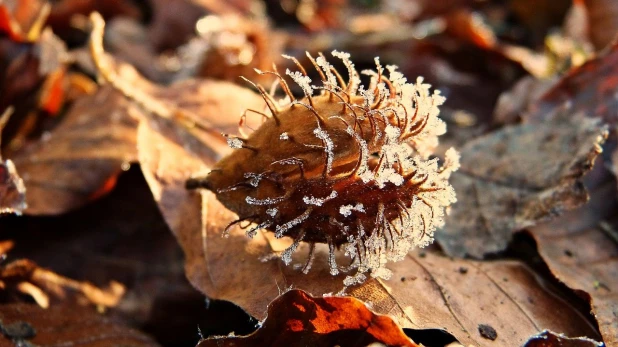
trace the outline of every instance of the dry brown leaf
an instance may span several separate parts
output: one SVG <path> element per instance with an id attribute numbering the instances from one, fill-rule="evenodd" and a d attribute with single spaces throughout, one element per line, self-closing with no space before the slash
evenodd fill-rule
<path id="1" fill-rule="evenodd" d="M 545 328 L 562 331 L 569 336 L 586 336 L 597 337 L 595 330 L 575 309 L 540 282 L 533 272 L 517 261 L 482 262 L 450 259 L 431 251 L 423 256 L 412 252 L 407 259 L 390 267 L 395 273 L 390 281 L 370 280 L 358 288 L 353 289 L 347 293 L 366 302 L 376 313 L 393 315 L 402 327 L 417 329 L 436 328 L 445 329 L 463 343 L 484 346 L 521 345 L 530 336 Z M 196 233 L 194 220 L 198 212 L 183 215 L 186 223 L 174 229 L 186 255 L 186 272 L 193 285 L 210 297 L 234 302 L 259 319 L 265 318 L 267 304 L 287 288 L 297 288 L 305 290 L 316 296 L 341 290 L 342 275 L 334 277 L 329 274 L 325 247 L 318 247 L 315 261 L 311 270 L 307 275 L 276 260 L 261 263 L 260 258 L 274 251 L 281 251 L 290 244 L 288 240 L 278 240 L 266 233 L 259 233 L 252 241 L 238 228 L 232 228 L 229 239 L 221 237 L 223 230 L 234 215 L 223 207 L 210 192 L 205 192 L 203 199 L 204 206 L 203 217 L 205 225 L 202 236 Z M 498 336 L 495 342 L 482 338 L 478 330 L 478 324 L 488 324 L 497 330 Z M 308 245 L 302 245 L 294 256 L 293 264 L 304 264 Z M 344 255 L 340 253 L 339 263 L 344 265 Z M 186 208 L 177 213 L 188 213 Z"/>
<path id="2" fill-rule="evenodd" d="M 582 0 L 588 16 L 589 31 L 590 39 L 597 50 L 603 49 L 616 40 L 618 32 L 618 3 L 611 0 Z"/>
<path id="3" fill-rule="evenodd" d="M 584 204 L 589 199 L 580 179 L 591 168 L 605 138 L 606 130 L 598 121 L 589 119 L 569 119 L 564 116 L 535 125 L 520 125 L 507 127 L 467 143 L 461 150 L 461 168 L 451 179 L 457 193 L 458 202 L 453 206 L 444 228 L 436 232 L 436 239 L 450 256 L 470 256 L 480 258 L 487 254 L 503 251 L 507 246 L 514 232 Z"/>
<path id="4" fill-rule="evenodd" d="M 534 227 L 530 231 L 538 243 L 539 252 L 553 274 L 558 279 L 590 302 L 592 311 L 596 318 L 602 335 L 608 347 L 618 344 L 618 234 L 615 221 L 615 213 L 618 203 L 616 197 L 615 182 L 611 180 L 593 190 L 591 202 L 587 205 L 569 213 L 552 222 Z"/>
<path id="5" fill-rule="evenodd" d="M 591 117 L 599 117 L 608 123 L 615 124 L 617 118 L 618 101 L 615 97 L 615 91 L 618 86 L 618 42 L 596 58 L 591 60 L 569 72 L 534 104 L 523 117 L 525 121 L 536 123 L 542 122 L 558 112 L 568 111 L 571 115 L 581 115 Z"/>
<path id="6" fill-rule="evenodd" d="M 205 170 L 230 150 L 222 137 L 207 133 L 192 132 L 175 122 L 161 118 L 147 117 L 141 122 L 138 132 L 138 159 L 145 177 L 165 219 L 172 230 L 176 231 L 181 225 L 185 225 L 198 234 L 201 229 L 201 209 L 198 194 L 185 190 L 185 183 L 187 179 Z M 194 110 L 193 114 L 210 123 L 221 133 L 235 133 L 238 127 L 238 118 L 246 107 L 262 107 L 263 100 L 255 93 L 227 82 L 186 80 L 154 94 L 160 98 L 166 98 L 175 102 L 178 107 Z"/>
<path id="7" fill-rule="evenodd" d="M 108 293 L 112 281 L 121 282 L 126 290 L 119 303 L 108 310 L 110 315 L 122 318 L 152 335 L 161 343 L 176 346 L 182 341 L 197 343 L 196 325 L 198 321 L 205 333 L 213 331 L 211 327 L 222 321 L 217 319 L 210 325 L 203 321 L 204 316 L 215 315 L 205 308 L 203 295 L 190 286 L 184 272 L 184 258 L 181 250 L 162 217 L 137 164 L 119 177 L 116 187 L 106 196 L 75 211 L 58 216 L 44 217 L 18 217 L 0 218 L 1 238 L 12 240 L 15 246 L 9 255 L 9 259 L 29 259 L 60 275 L 83 282 L 89 282 Z M 63 292 L 74 293 L 64 299 L 51 295 L 49 302 L 51 306 L 83 295 L 71 288 Z M 11 301 L 30 301 L 29 296 L 11 294 L 15 292 L 1 293 L 0 298 Z M 7 242 L 0 242 L 0 255 L 8 247 Z M 174 319 L 170 320 L 170 312 L 175 312 Z M 43 284 L 40 288 L 47 289 Z"/>
<path id="8" fill-rule="evenodd" d="M 366 346 L 376 343 L 380 345 L 418 347 L 390 317 L 376 314 L 370 310 L 362 301 L 348 297 L 313 297 L 309 294 L 300 290 L 290 290 L 277 298 L 269 305 L 268 314 L 265 320 L 257 331 L 247 336 L 214 337 L 200 342 L 198 347 L 219 346 L 358 346 Z"/>
<path id="9" fill-rule="evenodd" d="M 477 13 L 472 12 L 468 9 L 460 9 L 449 13 L 446 17 L 447 27 L 446 25 L 446 30 L 449 34 L 462 40 L 478 46 L 480 48 L 489 50 L 496 49 L 497 39 L 491 28 L 483 22 L 483 18 Z"/>
<path id="10" fill-rule="evenodd" d="M 553 115 L 567 112 L 574 117 L 597 117 L 609 124 L 612 135 L 609 142 L 605 147 L 612 150 L 616 141 L 618 114 L 618 100 L 615 96 L 615 92 L 618 87 L 618 41 L 597 58 L 593 59 L 574 69 L 567 74 L 548 91 L 523 114 L 524 121 L 535 124 L 544 122 Z M 609 156 L 605 156 L 604 160 L 609 161 Z M 615 152 L 614 157 L 618 156 Z"/>
<path id="11" fill-rule="evenodd" d="M 18 1 L 10 0 L 5 0 L 0 6 L 0 31 L 8 35 L 12 40 L 19 41 L 35 41 L 40 33 L 46 18 L 49 12 L 49 6 L 45 1 L 35 0 L 22 0 Z"/>
<path id="12" fill-rule="evenodd" d="M 85 30 L 86 22 L 85 17 L 94 11 L 98 11 L 107 19 L 114 17 L 127 17 L 136 19 L 140 19 L 143 15 L 138 7 L 135 3 L 119 0 L 108 0 L 104 1 L 96 0 L 61 0 L 52 2 L 52 7 L 46 22 L 47 25 L 51 26 L 56 34 L 69 42 L 83 42 L 87 37 Z"/>
<path id="13" fill-rule="evenodd" d="M 127 327 L 117 322 L 99 314 L 90 309 L 71 306 L 60 306 L 43 309 L 35 305 L 27 304 L 6 304 L 0 306 L 0 329 L 2 333 L 0 340 L 0 345 L 13 345 L 28 346 L 32 345 L 43 346 L 75 345 L 86 346 L 151 346 L 159 346 L 152 338 L 136 330 Z"/>
<path id="14" fill-rule="evenodd" d="M 551 331 L 546 330 L 541 333 L 537 335 L 530 338 L 523 347 L 603 347 L 605 344 L 583 337 L 570 338 L 558 333 L 555 333 Z"/>
<path id="15" fill-rule="evenodd" d="M 208 13 L 205 8 L 200 5 L 195 1 L 183 0 L 153 0 L 151 3 L 153 7 L 153 14 L 152 23 L 149 28 L 149 38 L 156 51 L 162 51 L 176 48 L 187 41 L 191 37 L 195 34 L 196 29 L 195 25 L 197 21 Z"/>
<path id="16" fill-rule="evenodd" d="M 92 305 L 102 307 L 112 307 L 117 305 L 125 292 L 125 286 L 112 280 L 107 288 L 101 289 L 88 282 L 82 282 L 59 275 L 50 270 L 40 267 L 32 261 L 25 259 L 11 261 L 0 269 L 0 283 L 3 291 L 10 291 L 14 294 L 19 292 L 29 295 L 43 308 L 47 308 L 52 304 L 62 304 L 68 301 L 81 306 Z"/>
<path id="17" fill-rule="evenodd" d="M 521 119 L 522 113 L 526 110 L 544 94 L 555 83 L 555 79 L 537 79 L 529 75 L 522 78 L 514 84 L 512 88 L 500 94 L 493 112 L 493 123 L 502 125 L 515 123 Z"/>
<path id="18" fill-rule="evenodd" d="M 65 44 L 55 36 L 51 30 L 46 29 L 36 37 L 36 42 L 23 43 L 12 41 L 6 38 L 0 40 L 3 46 L 0 63 L 5 71 L 0 80 L 0 88 L 2 92 L 0 96 L 0 108 L 5 109 L 10 106 L 15 107 L 15 113 L 4 132 L 5 141 L 3 148 L 5 152 L 17 150 L 32 132 L 38 128 L 44 118 L 38 115 L 55 116 L 65 102 L 66 62 L 67 56 Z"/>
<path id="19" fill-rule="evenodd" d="M 144 114 L 138 133 L 138 155 L 143 172 L 163 215 L 185 251 L 187 275 L 194 285 L 211 298 L 228 300 L 236 303 L 258 318 L 264 318 L 267 305 L 287 287 L 303 288 L 316 295 L 340 291 L 342 278 L 330 276 L 323 245 L 319 245 L 313 269 L 306 275 L 277 261 L 260 262 L 258 258 L 289 247 L 289 240 L 276 240 L 271 234 L 261 233 L 252 241 L 238 228 L 231 229 L 229 238 L 222 238 L 223 230 L 235 217 L 208 192 L 189 192 L 184 187 L 187 178 L 209 167 L 226 149 L 221 141 L 207 133 L 196 133 L 179 122 L 179 100 L 168 100 L 164 118 Z M 462 342 L 478 345 L 514 345 L 524 343 L 528 337 L 545 328 L 561 331 L 573 336 L 596 336 L 594 328 L 574 309 L 539 282 L 532 272 L 519 262 L 497 262 L 485 263 L 450 259 L 430 252 L 424 259 L 414 253 L 394 268 L 396 275 L 392 281 L 370 281 L 350 293 L 368 302 L 379 312 L 394 315 L 405 328 L 446 328 Z M 261 108 L 262 102 L 256 94 L 226 83 L 207 82 L 206 93 L 200 99 L 203 110 L 192 113 L 196 120 L 214 124 L 213 119 L 223 119 L 214 129 L 233 128 L 241 111 L 248 107 Z M 602 130 L 593 120 L 578 135 L 566 130 L 572 123 L 566 122 L 539 127 L 551 134 L 547 127 L 555 129 L 554 138 L 549 137 L 549 151 L 572 140 L 583 148 L 576 147 L 587 160 L 591 160 Z M 555 186 L 571 188 L 577 179 L 570 177 L 563 182 L 555 177 L 544 177 L 545 188 Z M 498 333 L 495 342 L 483 338 L 478 330 L 479 323 L 492 326 Z M 179 92 L 184 89 L 177 86 L 150 92 L 149 99 L 154 95 L 163 98 L 174 90 Z M 294 256 L 294 263 L 304 263 L 307 246 L 303 244 Z M 535 130 L 524 126 L 508 130 L 506 134 L 521 132 L 531 138 Z M 574 160 L 568 168 L 543 168 L 556 174 L 575 173 L 569 171 L 578 160 Z M 509 285 L 500 285 L 506 277 Z M 462 268 L 468 269 L 468 273 L 460 273 Z M 144 99 L 138 101 L 148 107 Z M 437 309 L 436 302 L 443 303 Z"/>
<path id="20" fill-rule="evenodd" d="M 102 88 L 94 94 L 80 99 L 74 104 L 58 126 L 52 132 L 44 133 L 39 141 L 13 155 L 14 163 L 21 174 L 28 191 L 28 208 L 25 213 L 34 214 L 59 214 L 78 207 L 108 191 L 113 187 L 115 178 L 124 167 L 128 169 L 129 163 L 135 160 L 135 136 L 137 121 L 126 116 L 129 104 L 121 95 L 110 88 Z"/>

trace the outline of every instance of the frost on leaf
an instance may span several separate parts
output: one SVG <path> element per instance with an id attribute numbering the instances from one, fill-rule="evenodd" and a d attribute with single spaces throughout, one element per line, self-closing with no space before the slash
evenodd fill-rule
<path id="1" fill-rule="evenodd" d="M 287 265 L 300 242 L 328 244 L 329 251 L 328 262 L 331 274 L 348 273 L 345 286 L 363 282 L 368 276 L 386 278 L 392 273 L 385 267 L 387 263 L 401 260 L 413 247 L 424 247 L 433 241 L 434 232 L 444 224 L 445 209 L 456 201 L 455 192 L 449 182 L 450 175 L 459 168 L 459 156 L 453 148 L 447 151 L 441 166 L 438 158 L 428 159 L 438 144 L 438 137 L 446 131 L 445 123 L 439 118 L 439 106 L 446 100 L 420 78 L 411 83 L 391 64 L 384 68 L 377 57 L 375 70 L 362 72 L 370 77 L 369 85 L 363 85 L 348 53 L 333 51 L 331 55 L 341 60 L 347 71 L 347 81 L 321 53 L 316 59 L 306 54 L 321 80 L 321 85 L 313 85 L 306 70 L 296 58 L 287 57 L 298 66 L 298 71 L 286 70 L 286 77 L 273 72 L 286 97 L 278 101 L 262 87 L 258 88 L 272 114 L 258 129 L 237 144 L 233 153 L 219 161 L 204 181 L 204 187 L 213 190 L 224 205 L 238 214 L 240 220 L 249 220 L 274 232 L 277 238 L 290 237 L 295 242 L 280 256 Z M 335 254 L 340 248 L 350 260 L 350 264 L 336 264 Z M 302 97 L 295 99 L 292 94 L 289 79 L 302 90 Z M 311 250 L 303 273 L 311 267 L 314 246 Z M 252 227 L 248 234 L 253 235 L 256 227 Z M 264 112 L 253 110 L 257 114 Z"/>

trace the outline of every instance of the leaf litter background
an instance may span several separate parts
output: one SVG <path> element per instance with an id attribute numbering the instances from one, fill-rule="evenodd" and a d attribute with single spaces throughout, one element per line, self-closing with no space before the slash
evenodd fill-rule
<path id="1" fill-rule="evenodd" d="M 2 155 L 0 159 L 0 253 L 5 254 L 0 273 L 0 339 L 4 344 L 173 346 L 218 345 L 384 345 L 577 346 L 618 346 L 618 233 L 616 215 L 618 45 L 613 43 L 618 27 L 618 5 L 608 0 L 542 1 L 280 1 L 220 0 L 124 1 L 1 1 L 0 6 L 0 107 L 14 110 L 2 130 Z M 433 247 L 412 251 L 404 261 L 391 265 L 394 275 L 389 281 L 373 280 L 347 290 L 346 298 L 328 296 L 340 291 L 342 278 L 331 276 L 320 254 L 308 276 L 275 260 L 259 260 L 288 246 L 265 232 L 251 241 L 237 228 L 225 239 L 221 232 L 234 217 L 208 192 L 187 191 L 183 185 L 188 177 L 205 170 L 229 150 L 219 133 L 236 133 L 240 115 L 245 108 L 262 108 L 262 99 L 237 76 L 268 84 L 252 68 L 269 69 L 273 62 L 286 69 L 280 55 L 334 50 L 349 51 L 359 68 L 371 66 L 374 57 L 399 65 L 409 79 L 421 74 L 448 97 L 441 114 L 450 127 L 441 147 L 457 146 L 462 154 L 462 169 L 451 178 L 459 197 Z M 88 17 L 93 10 L 101 13 L 107 22 L 104 33 Z M 89 42 L 95 43 L 104 35 L 105 51 L 92 59 Z M 308 250 L 302 246 L 293 261 L 301 264 Z"/>

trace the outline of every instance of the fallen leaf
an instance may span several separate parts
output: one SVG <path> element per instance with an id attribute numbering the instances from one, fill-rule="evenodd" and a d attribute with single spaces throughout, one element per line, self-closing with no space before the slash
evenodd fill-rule
<path id="1" fill-rule="evenodd" d="M 157 52 L 174 49 L 186 42 L 195 34 L 197 20 L 209 13 L 197 1 L 177 0 L 151 0 L 153 16 L 149 30 L 149 40 Z"/>
<path id="2" fill-rule="evenodd" d="M 478 324 L 488 324 L 494 327 L 498 334 L 495 345 L 521 345 L 528 337 L 545 328 L 561 331 L 570 336 L 585 336 L 598 337 L 593 326 L 563 299 L 558 296 L 529 269 L 518 261 L 501 261 L 485 262 L 450 259 L 434 252 L 412 252 L 405 260 L 388 266 L 394 273 L 390 281 L 370 279 L 360 287 L 348 289 L 348 294 L 364 301 L 377 313 L 391 315 L 403 328 L 420 329 L 438 328 L 446 330 L 465 345 L 490 346 L 490 340 L 483 339 L 478 331 Z M 259 320 L 265 317 L 267 304 L 288 288 L 300 288 L 316 296 L 328 293 L 336 293 L 342 289 L 341 281 L 345 275 L 330 276 L 327 260 L 328 249 L 317 244 L 315 262 L 307 275 L 302 274 L 299 268 L 306 260 L 308 245 L 302 244 L 292 258 L 294 266 L 286 266 L 278 260 L 260 261 L 263 257 L 286 248 L 292 241 L 275 238 L 267 233 L 260 233 L 252 240 L 247 238 L 242 229 L 232 227 L 229 238 L 222 237 L 222 232 L 235 215 L 223 207 L 210 192 L 203 192 L 203 235 L 195 234 L 195 214 L 183 214 L 185 223 L 174 230 L 185 252 L 187 276 L 193 285 L 211 298 L 233 301 Z M 343 266 L 346 257 L 340 252 L 337 262 Z M 187 208 L 177 213 L 187 213 Z"/>
<path id="3" fill-rule="evenodd" d="M 137 19 L 141 19 L 143 15 L 138 6 L 134 3 L 121 0 L 109 0 L 105 1 L 93 0 L 62 0 L 58 1 L 53 1 L 46 24 L 50 26 L 56 34 L 68 42 L 75 43 L 77 42 L 82 43 L 88 37 L 87 33 L 84 29 L 87 24 L 86 18 L 91 12 L 96 11 L 102 14 L 104 18 L 109 19 L 116 17 L 125 17 Z"/>
<path id="4" fill-rule="evenodd" d="M 522 113 L 526 110 L 544 94 L 556 82 L 554 78 L 546 79 L 537 79 L 532 76 L 525 76 L 515 83 L 512 88 L 500 94 L 494 109 L 492 123 L 501 125 L 514 124 L 521 120 Z"/>
<path id="5" fill-rule="evenodd" d="M 461 169 L 450 178 L 457 194 L 458 202 L 453 206 L 444 228 L 436 232 L 436 239 L 449 255 L 461 257 L 467 255 L 478 258 L 502 251 L 506 248 L 514 232 L 584 204 L 588 198 L 580 178 L 590 170 L 606 136 L 606 130 L 597 120 L 561 117 L 538 124 L 526 124 L 506 127 L 469 142 L 461 150 Z"/>
<path id="6" fill-rule="evenodd" d="M 601 50 L 611 44 L 616 40 L 618 32 L 618 5 L 615 1 L 607 0 L 582 0 L 584 6 L 588 17 L 589 31 L 590 39 L 597 50 Z"/>
<path id="7" fill-rule="evenodd" d="M 180 93 L 183 87 L 158 88 L 143 95 L 131 90 L 118 79 L 120 74 L 108 79 L 130 97 L 154 112 L 144 115 L 138 130 L 138 157 L 143 172 L 163 215 L 185 252 L 187 276 L 195 287 L 211 298 L 232 301 L 260 320 L 266 317 L 266 305 L 289 287 L 301 288 L 315 295 L 338 292 L 342 289 L 342 276 L 331 277 L 324 245 L 317 245 L 316 259 L 308 275 L 279 261 L 259 261 L 262 257 L 284 250 L 291 240 L 275 239 L 272 233 L 260 233 L 251 241 L 239 227 L 231 228 L 228 239 L 222 237 L 223 231 L 234 216 L 219 203 L 210 192 L 186 191 L 186 179 L 207 168 L 228 150 L 219 136 L 190 127 L 182 121 L 192 119 L 198 124 L 208 124 L 210 130 L 234 128 L 238 113 L 253 104 L 258 109 L 264 104 L 256 94 L 224 82 L 206 82 L 205 93 L 200 99 L 201 112 L 183 112 L 178 100 L 168 99 L 163 103 L 157 101 L 173 90 Z M 519 261 L 481 262 L 449 259 L 433 252 L 422 256 L 413 252 L 403 261 L 393 265 L 394 279 L 386 281 L 372 279 L 357 288 L 348 289 L 348 293 L 367 302 L 378 312 L 395 317 L 401 326 L 409 328 L 445 328 L 463 343 L 484 346 L 494 343 L 482 337 L 478 330 L 479 323 L 491 326 L 496 330 L 496 345 L 521 345 L 532 335 L 545 328 L 562 331 L 571 336 L 597 336 L 595 329 L 587 320 Z M 532 184 L 524 192 L 531 190 L 535 193 L 524 205 L 538 208 L 540 202 L 558 200 L 575 186 L 575 197 L 559 206 L 573 207 L 587 198 L 577 180 L 598 152 L 598 143 L 602 141 L 602 128 L 593 120 L 572 122 L 564 119 L 541 127 L 520 126 L 506 129 L 483 139 L 493 146 L 506 141 L 526 153 L 507 148 L 498 153 L 474 151 L 480 140 L 469 146 L 479 159 L 487 154 L 495 163 L 503 163 L 499 156 L 512 150 L 518 159 L 543 148 L 552 159 L 556 151 L 569 152 L 569 159 L 560 168 L 549 165 L 547 159 L 524 163 L 517 173 L 539 165 L 538 176 L 514 182 Z M 293 263 L 303 265 L 308 246 L 303 243 L 293 257 Z M 532 210 L 522 216 L 533 220 L 545 216 L 542 211 Z M 540 133 L 548 136 L 529 144 L 524 143 Z M 495 164 L 494 171 L 501 173 L 508 169 Z M 343 264 L 344 255 L 339 253 L 338 263 Z M 213 119 L 223 119 L 214 127 Z M 577 133 L 574 125 L 582 126 Z M 461 267 L 469 270 L 462 274 Z"/>
<path id="8" fill-rule="evenodd" d="M 465 41 L 473 44 L 483 49 L 491 50 L 496 48 L 497 39 L 491 28 L 484 22 L 482 16 L 467 9 L 460 9 L 449 13 L 446 17 L 447 24 L 446 29 L 448 33 Z"/>
<path id="9" fill-rule="evenodd" d="M 0 344 L 5 345 L 9 344 L 46 346 L 71 345 L 104 346 L 159 346 L 152 338 L 136 330 L 127 327 L 104 316 L 98 314 L 92 310 L 73 306 L 59 306 L 43 309 L 35 305 L 27 304 L 5 304 L 0 306 Z"/>
<path id="10" fill-rule="evenodd" d="M 553 332 L 546 330 L 539 334 L 530 338 L 523 347 L 603 347 L 604 344 L 585 337 L 580 337 L 570 338 L 558 333 Z"/>
<path id="11" fill-rule="evenodd" d="M 1 239 L 13 240 L 14 246 L 5 262 L 15 259 L 29 259 L 59 275 L 81 282 L 88 282 L 104 290 L 114 281 L 121 283 L 127 289 L 116 306 L 105 308 L 105 312 L 114 317 L 118 317 L 154 337 L 163 345 L 180 345 L 195 346 L 199 338 L 195 328 L 198 322 L 204 334 L 210 333 L 227 334 L 230 323 L 246 317 L 233 310 L 211 301 L 207 308 L 203 294 L 193 288 L 186 278 L 182 251 L 163 219 L 138 166 L 133 164 L 131 169 L 120 176 L 116 187 L 108 195 L 77 210 L 57 216 L 7 216 L 0 219 Z M 12 301 L 31 301 L 30 297 L 20 294 L 1 292 L 0 299 Z M 51 306 L 62 304 L 63 299 L 56 297 L 51 292 L 49 302 Z M 65 300 L 81 295 L 73 290 L 64 290 L 69 293 Z M 4 253 L 8 241 L 0 242 L 0 254 Z M 170 312 L 178 313 L 173 320 L 168 319 Z M 245 332 L 249 331 L 236 328 L 237 332 Z M 205 321 L 208 316 L 211 321 Z"/>
<path id="12" fill-rule="evenodd" d="M 234 336 L 209 338 L 200 342 L 198 347 L 219 346 L 334 346 L 365 346 L 375 343 L 388 346 L 402 346 L 419 347 L 407 337 L 397 323 L 387 316 L 375 314 L 361 301 L 348 297 L 313 297 L 309 294 L 300 290 L 291 290 L 276 298 L 269 306 L 268 313 L 265 320 L 257 331 L 247 336 Z"/>
<path id="13" fill-rule="evenodd" d="M 105 186 L 108 182 L 121 172 L 123 167 L 127 168 L 136 156 L 136 133 L 137 121 L 127 116 L 127 109 L 130 104 L 121 95 L 110 88 L 101 88 L 93 95 L 87 96 L 76 101 L 59 125 L 50 132 L 43 133 L 40 139 L 11 156 L 21 174 L 28 191 L 28 214 L 59 214 L 83 205 L 102 193 L 101 189 L 114 187 Z"/>
<path id="14" fill-rule="evenodd" d="M 615 212 L 618 205 L 615 181 L 610 180 L 591 191 L 592 198 L 589 204 L 567 214 L 554 221 L 531 228 L 529 231 L 536 240 L 540 254 L 554 276 L 589 302 L 604 340 L 608 347 L 618 344 L 618 234 L 616 227 Z"/>
<path id="15" fill-rule="evenodd" d="M 10 153 L 20 148 L 29 138 L 32 134 L 41 128 L 46 117 L 40 116 L 54 116 L 64 104 L 67 85 L 67 58 L 66 45 L 54 35 L 51 29 L 47 28 L 37 37 L 35 42 L 23 43 L 2 39 L 2 46 L 7 48 L 1 56 L 2 64 L 6 64 L 6 70 L 1 79 L 0 86 L 2 93 L 0 97 L 0 108 L 15 107 L 15 113 L 4 132 L 5 141 L 3 149 Z"/>
<path id="16" fill-rule="evenodd" d="M 13 40 L 23 42 L 36 40 L 38 37 L 49 12 L 49 6 L 45 1 L 35 0 L 23 0 L 17 1 L 7 0 L 0 4 L 0 31 L 8 35 Z"/>
<path id="17" fill-rule="evenodd" d="M 615 96 L 615 92 L 618 87 L 618 41 L 597 57 L 574 69 L 564 76 L 522 115 L 523 120 L 529 123 L 536 124 L 544 122 L 548 118 L 558 113 L 569 113 L 573 117 L 595 117 L 600 118 L 610 126 L 610 140 L 604 149 L 614 151 L 613 158 L 618 156 L 615 152 L 618 118 L 618 100 Z M 610 156 L 604 156 L 604 161 L 611 161 Z"/>
<path id="18" fill-rule="evenodd" d="M 91 305 L 105 307 L 112 307 L 117 305 L 125 292 L 125 286 L 115 281 L 111 281 L 107 288 L 101 289 L 88 282 L 82 282 L 59 275 L 50 270 L 39 267 L 36 263 L 26 259 L 20 259 L 8 263 L 0 268 L 0 281 L 4 291 L 20 292 L 29 295 L 43 308 L 47 308 L 52 304 L 58 304 L 69 301 L 82 306 Z"/>
<path id="19" fill-rule="evenodd" d="M 530 108 L 523 116 L 525 121 L 533 123 L 539 123 L 544 121 L 559 112 L 568 112 L 573 116 L 601 117 L 606 123 L 615 124 L 618 117 L 618 101 L 615 97 L 615 91 L 618 86 L 618 43 L 616 43 L 599 56 L 572 70 L 564 76 L 534 104 Z"/>

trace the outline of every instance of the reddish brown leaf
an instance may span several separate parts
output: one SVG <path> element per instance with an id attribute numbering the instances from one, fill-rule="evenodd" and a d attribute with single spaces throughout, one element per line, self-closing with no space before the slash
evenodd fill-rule
<path id="1" fill-rule="evenodd" d="M 43 24 L 49 12 L 49 8 L 45 1 L 35 0 L 23 0 L 15 1 L 8 0 L 0 4 L 0 31 L 8 35 L 13 40 L 18 42 L 31 41 L 38 39 Z"/>
<path id="2" fill-rule="evenodd" d="M 523 347 L 603 347 L 605 344 L 583 337 L 570 338 L 558 333 L 555 333 L 551 331 L 546 330 L 541 333 L 537 335 L 532 337 L 526 343 Z"/>
<path id="3" fill-rule="evenodd" d="M 31 133 L 39 128 L 44 119 L 41 115 L 55 115 L 64 104 L 66 88 L 66 66 L 67 54 L 65 44 L 56 37 L 51 30 L 45 29 L 35 43 L 17 43 L 4 41 L 4 46 L 8 48 L 2 57 L 4 63 L 8 65 L 0 83 L 2 94 L 0 98 L 0 108 L 14 106 L 15 112 L 4 133 L 5 138 L 4 149 L 14 151 L 21 147 Z"/>
<path id="4" fill-rule="evenodd" d="M 269 305 L 267 317 L 258 330 L 250 335 L 241 337 L 232 336 L 228 337 L 216 337 L 201 341 L 198 346 L 202 347 L 215 346 L 294 346 L 365 346 L 375 343 L 390 346 L 407 346 L 414 347 L 418 346 L 407 337 L 399 326 L 388 316 L 378 315 L 368 309 L 364 303 L 354 298 L 346 297 L 313 297 L 309 294 L 300 290 L 290 290 L 276 299 Z"/>
<path id="5" fill-rule="evenodd" d="M 494 49 L 496 46 L 497 39 L 489 26 L 483 22 L 483 18 L 478 14 L 465 9 L 461 9 L 453 12 L 446 16 L 447 24 L 447 32 L 452 35 L 477 46 L 484 49 Z"/>
<path id="6" fill-rule="evenodd" d="M 28 304 L 8 304 L 0 305 L 0 329 L 2 333 L 0 337 L 0 345 L 28 345 L 49 346 L 68 345 L 95 346 L 158 346 L 156 342 L 144 334 L 112 320 L 89 309 L 71 306 L 60 306 L 43 309 L 37 306 Z"/>
<path id="7" fill-rule="evenodd" d="M 487 254 L 499 252 L 505 249 L 514 232 L 581 205 L 587 201 L 588 197 L 580 179 L 592 166 L 606 135 L 606 130 L 597 121 L 589 119 L 570 119 L 559 117 L 537 125 L 525 125 L 509 126 L 467 143 L 461 150 L 461 169 L 451 177 L 459 200 L 452 208 L 450 216 L 446 220 L 446 226 L 436 233 L 436 238 L 449 255 L 460 256 L 467 255 L 480 258 Z"/>
<path id="8" fill-rule="evenodd" d="M 616 40 L 618 32 L 618 3 L 611 0 L 581 0 L 588 16 L 589 31 L 590 39 L 597 50 L 603 49 Z"/>

